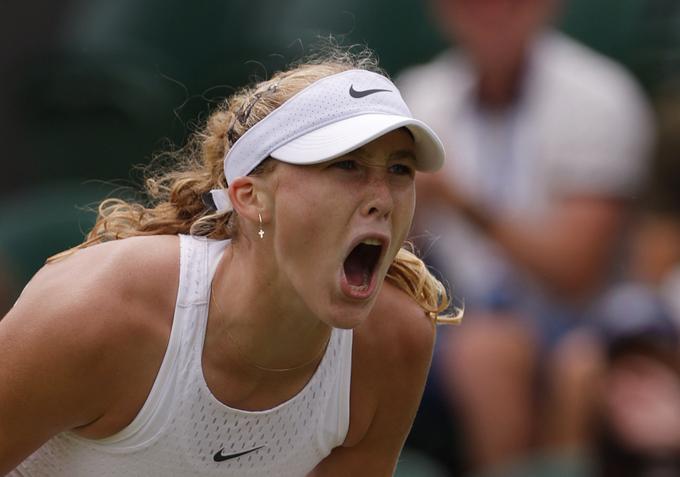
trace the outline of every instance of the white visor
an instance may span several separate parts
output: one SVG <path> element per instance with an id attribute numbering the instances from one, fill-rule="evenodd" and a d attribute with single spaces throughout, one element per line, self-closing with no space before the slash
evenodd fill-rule
<path id="1" fill-rule="evenodd" d="M 225 174 L 228 184 L 238 177 L 248 175 L 264 160 L 269 157 L 292 164 L 313 164 L 330 160 L 356 149 L 391 131 L 405 126 L 412 133 L 415 143 L 416 169 L 422 171 L 434 171 L 440 168 L 445 156 L 442 144 L 436 134 L 424 122 L 414 119 L 395 85 L 383 75 L 363 70 L 350 70 L 320 79 L 290 98 L 243 134 L 230 149 L 224 160 Z M 228 210 L 231 206 L 223 201 L 227 191 L 215 190 L 213 194 L 215 204 L 219 210 Z"/>
<path id="2" fill-rule="evenodd" d="M 427 125 L 418 120 L 397 115 L 377 114 L 367 114 L 342 120 L 311 132 L 292 141 L 273 151 L 270 156 L 281 161 L 297 164 L 313 164 L 330 160 L 356 149 L 389 132 L 402 127 L 407 127 L 414 137 L 416 145 L 416 168 L 421 171 L 430 171 L 438 169 L 441 165 L 443 154 L 440 143 L 432 140 L 436 135 Z"/>

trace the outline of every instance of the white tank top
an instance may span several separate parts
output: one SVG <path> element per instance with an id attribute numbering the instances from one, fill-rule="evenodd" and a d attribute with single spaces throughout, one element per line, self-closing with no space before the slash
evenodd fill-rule
<path id="1" fill-rule="evenodd" d="M 180 235 L 180 282 L 172 329 L 166 353 L 151 391 L 141 410 L 129 426 L 111 437 L 95 440 L 82 438 L 71 432 L 64 432 L 52 438 L 10 473 L 11 477 L 26 476 L 75 477 L 170 476 L 304 476 L 345 439 L 348 428 L 352 341 L 352 330 L 333 329 L 326 352 L 312 378 L 297 395 L 274 408 L 262 411 L 246 411 L 232 408 L 218 401 L 207 387 L 202 370 L 201 359 L 208 312 L 210 283 L 227 241 L 220 242 Z"/>

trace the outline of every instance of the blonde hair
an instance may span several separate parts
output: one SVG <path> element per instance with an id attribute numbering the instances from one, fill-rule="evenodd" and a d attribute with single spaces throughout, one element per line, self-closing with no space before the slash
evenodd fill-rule
<path id="1" fill-rule="evenodd" d="M 229 148 L 251 127 L 296 93 L 321 78 L 351 69 L 362 69 L 382 73 L 370 51 L 366 50 L 356 53 L 333 47 L 298 64 L 286 71 L 276 73 L 270 79 L 242 89 L 220 104 L 208 119 L 203 129 L 193 134 L 186 146 L 178 150 L 163 153 L 158 159 L 169 159 L 170 166 L 148 174 L 145 182 L 146 204 L 111 197 L 99 203 L 96 223 L 81 244 L 49 258 L 48 263 L 62 259 L 80 249 L 103 242 L 135 236 L 170 234 L 190 234 L 219 240 L 238 237 L 234 212 L 216 212 L 204 204 L 204 198 L 211 189 L 227 187 L 222 161 Z M 428 270 L 423 262 L 409 249 L 401 248 L 389 269 L 387 279 L 414 299 L 435 322 L 459 323 L 462 313 L 457 309 L 454 315 L 441 315 L 449 306 L 449 299 L 445 288 Z M 252 172 L 257 175 L 266 172 L 272 162 L 267 160 Z"/>

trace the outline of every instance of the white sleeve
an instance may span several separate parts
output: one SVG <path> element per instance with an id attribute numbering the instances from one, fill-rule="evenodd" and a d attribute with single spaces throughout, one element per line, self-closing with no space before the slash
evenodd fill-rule
<path id="1" fill-rule="evenodd" d="M 558 114 L 559 118 L 546 118 L 547 123 L 553 123 L 555 127 L 545 129 L 545 133 L 553 137 L 544 143 L 551 149 L 547 154 L 550 159 L 548 166 L 552 192 L 562 195 L 590 195 L 634 198 L 647 175 L 648 164 L 653 146 L 654 124 L 651 109 L 642 93 L 633 82 L 622 73 L 618 76 L 609 74 L 598 78 L 599 83 L 586 88 L 584 82 L 571 85 L 558 100 L 560 104 L 559 108 L 552 108 L 552 114 Z"/>
<path id="2" fill-rule="evenodd" d="M 583 121 L 572 125 L 572 129 L 569 134 L 565 135 L 560 154 L 555 156 L 558 160 L 553 164 L 554 190 L 562 194 L 589 194 L 613 196 L 617 197 L 634 195 L 639 189 L 646 176 L 647 164 L 651 147 L 651 128 L 649 122 L 638 115 L 629 113 L 609 116 L 593 113 Z"/>

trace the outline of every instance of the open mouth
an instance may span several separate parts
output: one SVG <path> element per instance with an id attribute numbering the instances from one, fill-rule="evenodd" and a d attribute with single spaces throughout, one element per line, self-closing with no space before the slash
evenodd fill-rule
<path id="1" fill-rule="evenodd" d="M 383 246 L 382 242 L 376 239 L 365 239 L 355 246 L 345 260 L 343 265 L 345 277 L 348 285 L 355 291 L 368 291 L 371 284 L 374 273 L 381 256 Z"/>

